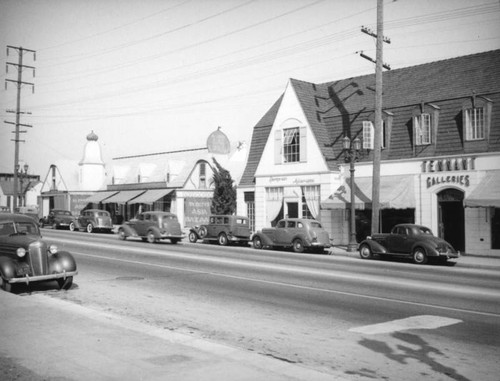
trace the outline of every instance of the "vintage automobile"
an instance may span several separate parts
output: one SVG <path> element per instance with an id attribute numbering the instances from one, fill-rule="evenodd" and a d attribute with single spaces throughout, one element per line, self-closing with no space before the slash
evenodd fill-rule
<path id="1" fill-rule="evenodd" d="M 41 227 L 50 226 L 54 229 L 67 228 L 71 231 L 77 230 L 77 218 L 72 215 L 71 211 L 65 210 L 54 209 L 49 212 L 49 215 L 39 221 Z"/>
<path id="2" fill-rule="evenodd" d="M 151 244 L 163 239 L 169 239 L 171 243 L 176 244 L 184 237 L 177 217 L 174 213 L 159 211 L 150 211 L 137 214 L 135 218 L 127 222 L 119 227 L 118 232 L 119 238 L 124 240 L 128 237 L 140 237 L 143 241 L 147 241 Z"/>
<path id="3" fill-rule="evenodd" d="M 88 209 L 82 211 L 78 218 L 77 222 L 79 231 L 81 229 L 91 234 L 93 231 L 97 231 L 112 232 L 113 228 L 112 220 L 109 212 L 104 210 L 96 209 Z"/>
<path id="4" fill-rule="evenodd" d="M 231 243 L 243 244 L 247 244 L 250 240 L 251 233 L 248 218 L 244 216 L 226 215 L 210 215 L 208 224 L 191 227 L 189 234 L 189 238 L 190 242 L 195 242 L 199 239 L 210 242 L 211 241 L 216 241 L 220 246 L 225 246 Z"/>
<path id="5" fill-rule="evenodd" d="M 252 238 L 253 246 L 256 249 L 262 249 L 266 247 L 273 248 L 292 248 L 294 252 L 302 253 L 306 250 L 322 253 L 326 249 L 331 248 L 330 237 L 327 231 L 323 229 L 321 224 L 317 220 L 309 219 L 289 218 L 280 220 L 275 227 L 265 228 L 255 233 Z"/>
<path id="6" fill-rule="evenodd" d="M 433 235 L 432 231 L 428 228 L 424 226 L 412 224 L 398 224 L 393 227 L 391 233 L 375 234 L 361 242 L 359 246 L 359 251 L 361 259 L 371 259 L 374 255 L 383 256 L 390 256 L 411 258 L 416 264 L 424 264 L 428 262 L 429 258 L 435 258 L 442 261 L 446 261 L 451 258 L 457 258 L 461 255 L 449 243 L 442 239 Z"/>
<path id="7" fill-rule="evenodd" d="M 50 245 L 42 239 L 37 222 L 30 217 L 19 214 L 1 213 L 0 218 L 0 285 L 3 290 L 11 292 L 13 284 L 19 283 L 30 284 L 34 282 L 56 280 L 60 289 L 69 289 L 77 272 L 76 262 L 71 254 L 65 251 L 59 251 L 55 245 Z"/>

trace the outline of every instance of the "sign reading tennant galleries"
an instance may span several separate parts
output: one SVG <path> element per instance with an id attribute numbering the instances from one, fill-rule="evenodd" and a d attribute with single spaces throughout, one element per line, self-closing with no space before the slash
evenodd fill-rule
<path id="1" fill-rule="evenodd" d="M 426 184 L 427 188 L 437 185 L 447 184 L 465 187 L 469 187 L 470 183 L 470 178 L 468 174 L 452 173 L 445 174 L 442 172 L 467 171 L 471 171 L 475 169 L 475 157 L 452 157 L 454 158 L 449 158 L 426 160 L 422 162 L 422 171 L 425 173 L 436 173 L 436 175 L 431 175 L 426 178 Z"/>
<path id="2" fill-rule="evenodd" d="M 207 224 L 209 220 L 210 210 L 212 198 L 186 198 L 184 205 L 185 212 L 184 213 L 185 226 L 192 226 L 204 224 Z"/>

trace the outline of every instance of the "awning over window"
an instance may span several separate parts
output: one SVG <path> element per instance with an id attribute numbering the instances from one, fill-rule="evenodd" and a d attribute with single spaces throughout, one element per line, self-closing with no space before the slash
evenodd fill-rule
<path id="1" fill-rule="evenodd" d="M 388 209 L 392 208 L 397 209 L 415 208 L 416 203 L 414 193 L 414 180 L 413 176 L 385 176 L 380 178 L 379 205 L 381 209 Z M 355 178 L 355 187 L 354 191 L 355 197 L 355 209 L 372 209 L 372 177 L 362 177 L 360 178 Z M 337 189 L 329 198 L 321 203 L 322 209 L 344 209 L 350 207 L 350 178 L 347 178 L 344 184 Z"/>
<path id="2" fill-rule="evenodd" d="M 130 200 L 145 192 L 145 190 L 129 190 L 127 191 L 121 191 L 111 197 L 104 200 L 103 203 L 113 203 L 122 204 L 126 203 Z"/>
<path id="3" fill-rule="evenodd" d="M 471 193 L 464 201 L 466 207 L 493 207 L 500 208 L 500 171 L 490 171 L 486 175 L 477 187 Z"/>
<path id="4" fill-rule="evenodd" d="M 101 192 L 98 192 L 92 195 L 83 201 L 85 201 L 89 203 L 97 203 L 101 202 L 106 199 L 118 193 L 117 191 L 105 191 Z"/>
<path id="5" fill-rule="evenodd" d="M 152 190 L 148 190 L 144 193 L 138 197 L 130 201 L 129 204 L 136 204 L 140 203 L 149 204 L 153 203 L 163 197 L 173 192 L 173 189 L 150 189 Z"/>

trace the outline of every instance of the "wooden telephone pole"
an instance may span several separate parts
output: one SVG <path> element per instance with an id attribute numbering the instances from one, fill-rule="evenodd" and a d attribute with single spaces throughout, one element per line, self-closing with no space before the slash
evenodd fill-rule
<path id="1" fill-rule="evenodd" d="M 374 60 L 360 52 L 362 57 L 376 63 L 376 68 L 375 79 L 376 83 L 375 90 L 375 117 L 373 157 L 372 192 L 372 209 L 371 234 L 380 232 L 380 207 L 379 203 L 380 195 L 380 175 L 381 153 L 381 144 L 383 135 L 382 108 L 383 86 L 382 76 L 383 68 L 390 70 L 390 66 L 383 63 L 383 42 L 390 43 L 390 39 L 383 37 L 383 0 L 377 0 L 377 30 L 375 34 L 363 27 L 361 31 L 376 38 L 376 59 Z"/>
<path id="2" fill-rule="evenodd" d="M 16 50 L 18 54 L 18 63 L 7 62 L 6 65 L 7 73 L 9 66 L 14 66 L 17 70 L 17 80 L 6 79 L 5 86 L 7 89 L 7 83 L 10 82 L 15 84 L 17 88 L 16 117 L 16 121 L 15 122 L 4 121 L 5 123 L 15 125 L 15 131 L 11 131 L 15 134 L 15 138 L 10 140 L 15 142 L 14 174 L 13 195 L 13 212 L 17 208 L 18 192 L 19 153 L 19 143 L 25 141 L 20 139 L 20 133 L 26 133 L 26 130 L 20 130 L 20 127 L 32 127 L 31 125 L 21 124 L 20 121 L 20 115 L 24 113 L 21 110 L 21 89 L 23 85 L 31 85 L 34 92 L 34 84 L 29 82 L 22 82 L 22 74 L 24 69 L 33 69 L 33 76 L 35 76 L 35 69 L 33 66 L 23 65 L 23 55 L 26 53 L 32 53 L 35 61 L 36 59 L 35 51 L 29 49 L 25 49 L 21 47 L 7 46 L 7 57 L 9 54 L 9 49 Z"/>

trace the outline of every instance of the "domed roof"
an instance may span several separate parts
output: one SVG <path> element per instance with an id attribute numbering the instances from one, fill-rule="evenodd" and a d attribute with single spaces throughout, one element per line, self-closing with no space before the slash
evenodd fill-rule
<path id="1" fill-rule="evenodd" d="M 212 153 L 223 154 L 228 154 L 230 151 L 230 142 L 226 135 L 221 131 L 221 127 L 218 127 L 218 129 L 210 134 L 207 140 L 207 144 L 208 152 Z"/>
<path id="2" fill-rule="evenodd" d="M 86 138 L 87 138 L 88 141 L 96 141 L 98 140 L 98 136 L 95 134 L 93 130 L 92 130 L 90 134 L 88 134 Z"/>
<path id="3" fill-rule="evenodd" d="M 105 165 L 102 159 L 101 150 L 100 146 L 98 142 L 98 137 L 93 130 L 86 137 L 87 141 L 84 148 L 83 157 L 79 164 L 79 165 L 92 164 L 96 164 Z"/>

